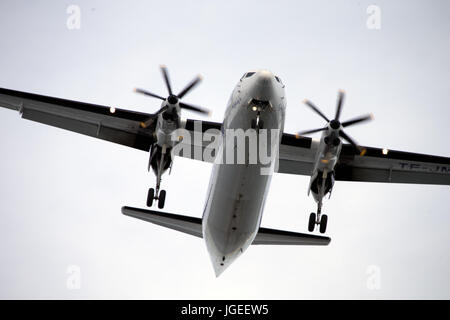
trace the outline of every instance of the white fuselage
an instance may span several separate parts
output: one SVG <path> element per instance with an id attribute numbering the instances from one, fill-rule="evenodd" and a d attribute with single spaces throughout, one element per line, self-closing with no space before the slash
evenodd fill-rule
<path id="1" fill-rule="evenodd" d="M 216 275 L 221 274 L 253 241 L 259 228 L 263 212 L 266 197 L 270 184 L 272 171 L 268 174 L 260 170 L 272 169 L 266 165 L 260 162 L 258 157 L 257 164 L 246 163 L 242 164 L 226 164 L 224 159 L 222 164 L 214 164 L 207 194 L 207 198 L 203 215 L 203 235 Z M 270 141 L 272 149 L 277 151 L 280 141 L 284 125 L 286 100 L 283 84 L 269 72 L 264 70 L 256 72 L 250 77 L 243 77 L 235 88 L 229 101 L 225 115 L 222 131 L 223 139 L 221 155 L 227 154 L 227 147 L 237 148 L 235 140 L 232 145 L 225 143 L 227 129 L 241 129 L 245 131 L 252 128 L 255 123 L 268 130 L 275 129 L 279 134 L 278 138 Z M 251 100 L 266 101 L 266 107 L 261 109 L 257 112 Z M 269 155 L 273 159 L 278 155 L 275 151 Z"/>

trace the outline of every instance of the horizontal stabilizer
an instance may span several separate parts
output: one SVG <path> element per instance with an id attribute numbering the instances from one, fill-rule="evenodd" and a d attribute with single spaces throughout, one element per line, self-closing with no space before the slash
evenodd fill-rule
<path id="1" fill-rule="evenodd" d="M 153 223 L 168 228 L 202 238 L 202 219 L 194 217 L 185 216 L 168 213 L 124 206 L 122 209 L 122 214 L 129 216 Z M 320 236 L 309 234 L 305 234 L 264 228 L 260 228 L 257 235 L 252 244 L 259 245 L 328 245 L 331 239 L 327 237 Z"/>
<path id="2" fill-rule="evenodd" d="M 328 245 L 331 240 L 329 237 L 320 236 L 311 234 L 306 234 L 287 231 L 278 230 L 265 228 L 260 228 L 252 244 L 257 245 Z"/>
<path id="3" fill-rule="evenodd" d="M 122 213 L 125 215 L 140 219 L 146 221 L 168 228 L 192 235 L 198 237 L 202 238 L 202 219 L 193 217 L 178 215 L 156 211 L 137 208 L 130 207 L 124 206 L 126 207 L 122 207 Z"/>

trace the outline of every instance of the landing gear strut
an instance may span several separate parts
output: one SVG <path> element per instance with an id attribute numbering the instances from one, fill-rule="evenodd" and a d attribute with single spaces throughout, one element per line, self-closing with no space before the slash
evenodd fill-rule
<path id="1" fill-rule="evenodd" d="M 156 191 L 153 187 L 148 190 L 147 201 L 147 206 L 150 207 L 153 205 L 154 200 L 157 200 L 159 209 L 163 209 L 164 207 L 166 195 L 166 191 L 164 190 L 160 190 L 161 178 L 162 173 L 164 166 L 164 159 L 166 151 L 166 150 L 165 146 L 163 146 L 161 154 L 161 158 L 159 164 L 158 164 L 156 180 Z"/>
<path id="2" fill-rule="evenodd" d="M 256 118 L 251 120 L 251 128 L 256 130 L 259 131 L 259 129 L 262 129 L 264 125 L 264 121 L 260 119 L 261 111 L 258 109 Z"/>
<path id="3" fill-rule="evenodd" d="M 328 216 L 324 214 L 324 215 L 321 214 L 322 206 L 322 202 L 325 192 L 325 183 L 327 175 L 327 171 L 324 171 L 323 176 L 322 183 L 320 183 L 318 190 L 318 203 L 317 214 L 315 213 L 311 213 L 309 217 L 308 228 L 308 232 L 313 232 L 315 228 L 316 225 L 319 225 L 319 229 L 320 233 L 325 233 L 326 231 L 327 226 Z"/>

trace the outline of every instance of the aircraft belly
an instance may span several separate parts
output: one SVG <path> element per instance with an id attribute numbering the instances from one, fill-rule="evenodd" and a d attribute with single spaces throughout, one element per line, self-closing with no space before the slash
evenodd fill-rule
<path id="1" fill-rule="evenodd" d="M 271 174 L 263 174 L 264 170 L 268 170 L 271 165 L 262 165 L 259 161 L 255 164 L 214 164 L 208 198 L 206 203 L 203 220 L 203 235 L 217 276 L 249 247 L 255 238 L 260 225 L 266 196 L 271 178 Z M 254 113 L 242 110 L 228 121 L 228 127 L 241 128 L 245 130 L 250 127 Z M 262 114 L 268 128 L 279 128 L 277 112 Z M 227 154 L 225 149 L 223 154 Z"/>
<path id="2" fill-rule="evenodd" d="M 203 232 L 207 247 L 214 264 L 219 264 L 228 265 L 252 243 L 260 226 L 266 192 L 270 179 L 271 175 L 260 175 L 261 166 L 256 164 L 254 165 L 215 165 L 214 170 L 215 181 L 221 183 L 215 183 L 208 202 L 206 214 L 203 220 Z"/>

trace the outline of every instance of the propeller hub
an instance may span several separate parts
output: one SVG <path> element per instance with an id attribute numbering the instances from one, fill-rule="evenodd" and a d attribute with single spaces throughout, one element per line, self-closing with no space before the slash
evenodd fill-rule
<path id="1" fill-rule="evenodd" d="M 170 95 L 167 99 L 168 103 L 172 105 L 176 104 L 177 102 L 178 104 L 178 100 L 179 100 L 177 96 L 173 95 Z"/>
<path id="2" fill-rule="evenodd" d="M 339 129 L 341 127 L 341 123 L 337 120 L 331 120 L 330 123 L 330 127 L 335 130 Z"/>
<path id="3" fill-rule="evenodd" d="M 341 142 L 341 140 L 337 137 L 333 139 L 333 144 L 335 147 L 339 146 L 339 145 Z"/>

